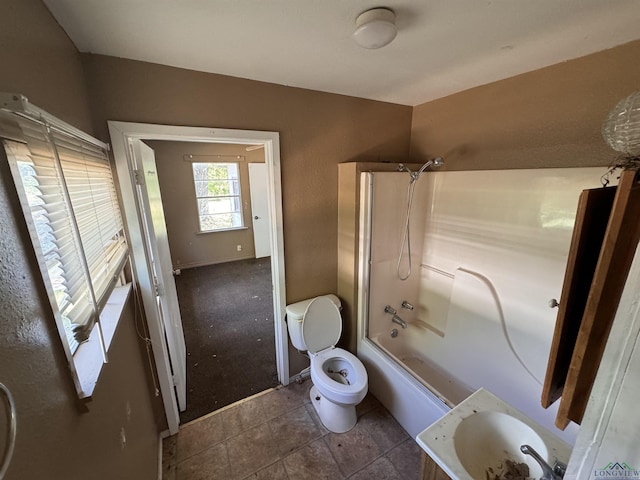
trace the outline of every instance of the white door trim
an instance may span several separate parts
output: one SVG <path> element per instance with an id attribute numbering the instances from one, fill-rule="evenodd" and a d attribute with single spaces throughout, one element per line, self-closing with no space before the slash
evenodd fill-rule
<path id="1" fill-rule="evenodd" d="M 129 234 L 129 242 L 139 282 L 149 282 L 148 274 L 142 239 L 142 227 L 135 194 L 135 175 L 132 168 L 132 153 L 129 147 L 130 140 L 157 140 L 264 145 L 265 161 L 267 165 L 272 278 L 274 303 L 274 322 L 276 353 L 276 363 L 279 381 L 286 386 L 289 382 L 288 340 L 285 319 L 286 298 L 285 285 L 282 199 L 279 136 L 278 132 L 239 130 L 147 124 L 115 121 L 108 121 L 108 124 L 123 202 L 124 214 Z M 162 326 L 156 321 L 148 320 L 150 333 L 169 430 L 171 434 L 177 433 L 179 422 L 178 408 L 173 389 L 169 359 L 166 344 L 163 340 Z"/>

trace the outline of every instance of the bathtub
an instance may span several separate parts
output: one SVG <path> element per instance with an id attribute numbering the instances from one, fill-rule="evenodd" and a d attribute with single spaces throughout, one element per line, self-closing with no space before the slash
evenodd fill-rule
<path id="1" fill-rule="evenodd" d="M 398 329 L 398 336 L 393 339 L 389 333 L 375 335 L 373 338 L 362 337 L 358 343 L 358 355 L 367 369 L 369 380 L 369 389 L 374 395 L 389 411 L 405 430 L 413 437 L 447 413 L 454 406 L 472 393 L 471 389 L 453 380 L 422 353 L 419 347 L 420 327 L 410 323 L 406 329 Z"/>
<path id="2" fill-rule="evenodd" d="M 419 325 L 409 323 L 406 329 L 397 329 L 398 333 L 395 338 L 388 334 L 379 334 L 373 338 L 372 342 L 440 400 L 451 408 L 467 398 L 474 391 L 460 382 L 454 379 L 441 368 L 428 359 L 422 352 L 424 345 L 419 341 L 420 336 L 414 331 L 425 328 Z"/>

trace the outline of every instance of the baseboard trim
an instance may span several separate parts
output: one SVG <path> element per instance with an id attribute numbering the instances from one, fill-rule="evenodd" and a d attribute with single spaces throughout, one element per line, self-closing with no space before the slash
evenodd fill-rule
<path id="1" fill-rule="evenodd" d="M 163 435 L 164 432 L 160 432 L 158 435 L 158 463 L 157 478 L 158 480 L 162 480 L 163 474 L 163 438 L 166 438 Z M 168 430 L 167 433 L 168 435 Z"/>

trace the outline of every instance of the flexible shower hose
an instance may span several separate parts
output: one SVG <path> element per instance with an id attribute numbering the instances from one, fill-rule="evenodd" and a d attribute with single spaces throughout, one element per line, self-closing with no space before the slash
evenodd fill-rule
<path id="1" fill-rule="evenodd" d="M 416 181 L 412 176 L 409 183 L 407 194 L 407 210 L 406 219 L 403 238 L 397 264 L 397 275 L 400 280 L 404 281 L 410 277 L 412 269 L 411 257 L 410 226 L 410 216 L 415 185 Z M 405 277 L 400 272 L 401 263 L 404 252 L 405 244 L 407 248 L 408 262 L 408 269 Z"/>

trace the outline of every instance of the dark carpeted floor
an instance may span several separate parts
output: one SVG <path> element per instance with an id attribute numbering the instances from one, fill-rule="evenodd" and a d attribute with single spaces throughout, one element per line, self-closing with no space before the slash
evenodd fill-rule
<path id="1" fill-rule="evenodd" d="M 183 270 L 181 275 L 175 277 L 187 350 L 187 409 L 179 415 L 182 424 L 278 384 L 276 367 L 270 258 L 266 258 L 245 260 Z"/>

